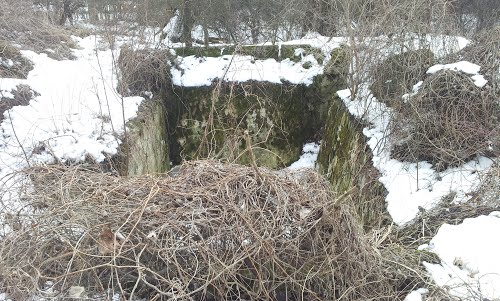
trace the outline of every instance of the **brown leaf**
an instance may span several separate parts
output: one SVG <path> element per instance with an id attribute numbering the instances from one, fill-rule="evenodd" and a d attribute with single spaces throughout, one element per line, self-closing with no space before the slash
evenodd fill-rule
<path id="1" fill-rule="evenodd" d="M 102 255 L 112 254 L 117 245 L 115 235 L 112 231 L 109 224 L 105 224 L 107 225 L 104 225 L 99 235 L 98 240 L 98 245 L 99 253 Z"/>

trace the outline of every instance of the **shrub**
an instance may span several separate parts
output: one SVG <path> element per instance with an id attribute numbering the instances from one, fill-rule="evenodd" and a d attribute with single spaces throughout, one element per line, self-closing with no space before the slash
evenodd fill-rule
<path id="1" fill-rule="evenodd" d="M 407 51 L 403 53 L 391 56 L 373 69 L 372 74 L 374 81 L 371 86 L 371 90 L 374 96 L 380 100 L 390 105 L 395 105 L 401 98 L 401 96 L 411 90 L 413 85 L 422 79 L 429 67 L 434 64 L 434 55 L 430 50 L 424 49 Z"/>
<path id="2" fill-rule="evenodd" d="M 479 32 L 468 45 L 455 55 L 451 57 L 454 61 L 465 60 L 481 66 L 481 71 L 490 82 L 496 81 L 497 86 L 500 79 L 499 70 L 500 72 L 500 39 L 491 38 L 500 36 L 500 24 L 498 26 Z"/>
<path id="3" fill-rule="evenodd" d="M 168 50 L 153 50 L 149 49 L 143 50 L 134 50 L 129 47 L 123 47 L 118 58 L 118 64 L 121 76 L 119 86 L 119 90 L 122 95 L 139 95 L 143 96 L 144 92 L 160 92 L 166 84 L 170 82 L 169 78 L 170 74 L 170 63 L 172 56 Z"/>
<path id="4" fill-rule="evenodd" d="M 479 154 L 488 155 L 492 154 L 499 145 L 499 104 L 488 86 L 481 88 L 475 85 L 472 79 L 466 74 L 449 70 L 442 70 L 426 78 L 418 93 L 410 99 L 397 114 L 394 124 L 394 132 L 397 142 L 391 153 L 396 158 L 411 161 L 418 161 L 423 160 L 433 163 L 440 170 L 449 166 L 457 166 Z"/>
<path id="5" fill-rule="evenodd" d="M 26 171 L 34 184 L 23 197 L 34 211 L 25 216 L 18 214 L 7 219 L 12 230 L 0 240 L 0 288 L 19 300 L 25 300 L 51 280 L 55 298 L 74 287 L 83 287 L 90 297 L 92 292 L 118 292 L 126 299 L 142 298 L 160 300 L 227 300 L 235 298 L 250 300 L 336 300 L 342 298 L 349 300 L 395 300 L 393 279 L 381 270 L 381 257 L 368 242 L 346 206 L 338 203 L 325 180 L 315 172 L 293 173 L 205 161 L 182 164 L 175 176 L 118 178 L 77 167 L 34 168 Z"/>

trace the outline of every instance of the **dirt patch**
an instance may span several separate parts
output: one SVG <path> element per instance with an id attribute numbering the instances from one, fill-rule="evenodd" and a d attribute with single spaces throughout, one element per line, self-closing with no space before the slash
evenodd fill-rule
<path id="1" fill-rule="evenodd" d="M 17 78 L 26 79 L 29 72 L 33 69 L 33 65 L 31 61 L 22 56 L 21 52 L 16 48 L 9 43 L 5 41 L 0 41 L 0 78 Z"/>
<path id="2" fill-rule="evenodd" d="M 4 113 L 8 110 L 15 106 L 25 106 L 29 105 L 30 100 L 31 100 L 35 97 L 40 95 L 39 93 L 33 90 L 27 85 L 18 85 L 15 90 L 10 91 L 13 97 L 8 97 L 0 96 L 0 122 L 4 121 Z"/>

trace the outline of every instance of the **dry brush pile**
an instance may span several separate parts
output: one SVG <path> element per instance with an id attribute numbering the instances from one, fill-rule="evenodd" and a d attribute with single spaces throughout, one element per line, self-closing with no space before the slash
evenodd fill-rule
<path id="1" fill-rule="evenodd" d="M 392 107 L 399 107 L 401 95 L 411 92 L 413 85 L 423 78 L 427 69 L 433 65 L 435 61 L 434 55 L 429 49 L 419 49 L 415 50 L 411 50 L 391 56 L 386 59 L 381 63 L 374 67 L 370 75 L 374 79 L 370 89 L 376 98 Z"/>
<path id="2" fill-rule="evenodd" d="M 498 148 L 500 144 L 500 109 L 498 100 L 489 86 L 481 87 L 476 86 L 471 78 L 466 74 L 449 70 L 443 70 L 427 77 L 416 95 L 410 97 L 397 113 L 393 129 L 397 143 L 391 154 L 396 158 L 415 162 L 424 160 L 433 163 L 440 170 L 452 166 L 458 166 L 478 155 L 498 155 Z"/>
<path id="3" fill-rule="evenodd" d="M 148 92 L 159 93 L 170 83 L 169 79 L 171 64 L 173 57 L 168 50 L 154 50 L 150 49 L 134 50 L 129 47 L 122 47 L 118 60 L 118 64 L 120 71 L 120 76 L 119 91 L 124 95 L 140 95 L 147 96 L 143 93 Z"/>
<path id="4" fill-rule="evenodd" d="M 0 289 L 17 300 L 24 300 L 48 284 L 52 283 L 52 297 L 66 297 L 78 287 L 83 287 L 88 297 L 114 292 L 126 298 L 140 297 L 157 300 L 225 300 L 232 299 L 261 300 L 394 300 L 398 283 L 383 269 L 381 256 L 368 242 L 347 207 L 336 200 L 325 180 L 313 171 L 298 173 L 253 168 L 207 161 L 183 164 L 177 176 L 119 178 L 77 167 L 61 167 L 33 168 L 25 171 L 33 185 L 26 188 L 23 199 L 34 211 L 28 215 L 9 216 L 10 229 L 0 240 Z"/>

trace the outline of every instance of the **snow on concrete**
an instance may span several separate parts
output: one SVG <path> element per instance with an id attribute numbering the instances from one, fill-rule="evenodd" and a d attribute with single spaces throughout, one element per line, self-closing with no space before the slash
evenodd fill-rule
<path id="1" fill-rule="evenodd" d="M 304 50 L 296 49 L 295 55 L 302 59 L 298 62 L 294 62 L 287 58 L 281 61 L 277 61 L 273 59 L 260 60 L 248 55 L 226 55 L 218 57 L 197 57 L 193 56 L 179 57 L 179 64 L 171 68 L 172 80 L 173 84 L 180 86 L 192 87 L 199 86 L 208 86 L 212 84 L 214 80 L 221 80 L 234 82 L 261 81 L 279 84 L 287 82 L 294 84 L 303 84 L 308 85 L 312 84 L 314 77 L 323 73 L 324 65 L 330 58 L 332 50 L 347 42 L 347 38 L 341 37 L 332 38 L 322 36 L 318 34 L 311 33 L 299 40 L 293 40 L 280 43 L 279 45 L 308 45 L 321 51 L 325 57 L 323 64 L 319 64 L 312 54 L 304 55 Z M 185 46 L 181 43 L 168 44 L 174 48 Z M 272 45 L 271 41 L 258 45 L 263 46 Z M 223 47 L 228 45 L 220 44 L 219 46 Z"/>
<path id="2" fill-rule="evenodd" d="M 424 161 L 416 163 L 404 162 L 391 158 L 390 153 L 391 147 L 387 132 L 392 114 L 392 110 L 372 96 L 368 89 L 368 85 L 362 85 L 357 98 L 352 100 L 348 89 L 337 92 L 352 114 L 369 122 L 371 126 L 364 128 L 363 133 L 368 139 L 368 143 L 373 153 L 373 164 L 381 174 L 379 181 L 389 190 L 386 197 L 387 209 L 395 223 L 399 225 L 404 225 L 414 219 L 419 212 L 420 208 L 431 209 L 437 205 L 441 199 L 451 193 L 456 193 L 454 201 L 458 203 L 467 201 L 470 193 L 478 187 L 480 178 L 493 162 L 485 157 L 479 157 L 459 167 L 451 168 L 441 172 L 436 171 L 430 163 Z"/>
<path id="3" fill-rule="evenodd" d="M 428 250 L 437 253 L 441 259 L 441 264 L 424 263 L 426 267 L 438 285 L 447 289 L 453 295 L 459 298 L 469 300 L 498 300 L 500 296 L 500 241 L 497 236 L 500 231 L 500 212 L 494 212 L 489 215 L 466 219 L 460 225 L 452 225 L 444 224 L 430 243 Z"/>
<path id="4" fill-rule="evenodd" d="M 294 170 L 302 168 L 315 168 L 315 166 L 318 156 L 320 148 L 320 144 L 315 142 L 311 142 L 313 143 L 307 143 L 303 146 L 302 153 L 302 154 L 298 160 L 290 165 L 287 169 Z"/>
<path id="5" fill-rule="evenodd" d="M 258 81 L 264 81 L 279 84 L 286 82 L 294 84 L 312 84 L 314 77 L 323 72 L 323 68 L 311 54 L 302 58 L 301 62 L 296 63 L 287 58 L 278 63 L 275 59 L 255 60 L 253 56 L 237 55 L 226 55 L 219 57 L 210 57 L 202 58 L 191 56 L 179 58 L 180 62 L 179 66 L 171 68 L 172 80 L 174 85 L 190 87 L 197 86 L 210 86 L 214 80 L 221 80 L 235 82 Z M 303 63 L 311 62 L 310 68 L 304 68 Z"/>

